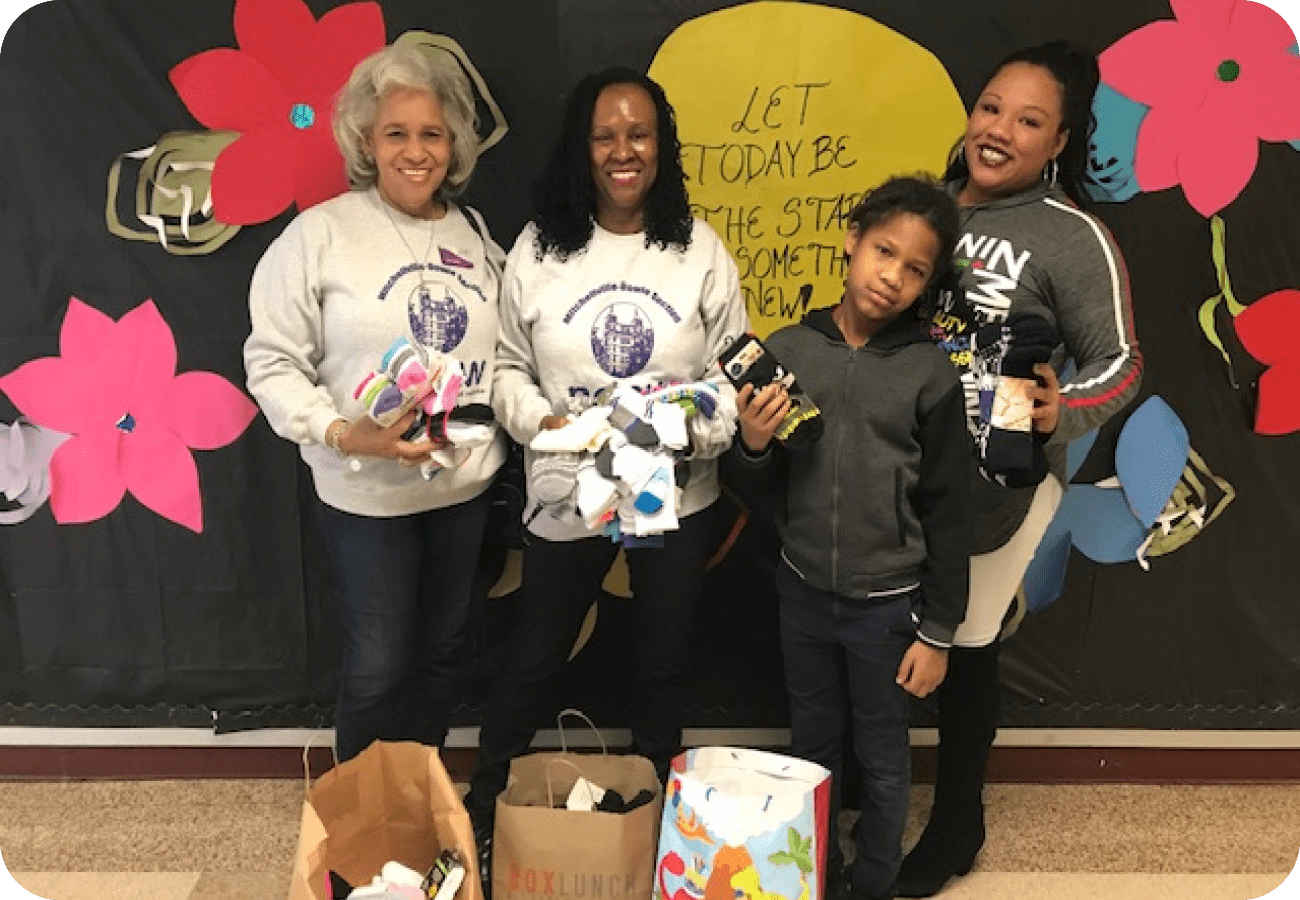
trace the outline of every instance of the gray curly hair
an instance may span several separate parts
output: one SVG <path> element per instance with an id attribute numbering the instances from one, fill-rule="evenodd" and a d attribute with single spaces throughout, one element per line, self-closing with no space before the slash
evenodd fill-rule
<path id="1" fill-rule="evenodd" d="M 475 102 L 468 80 L 454 62 L 434 58 L 410 47 L 388 46 L 363 59 L 355 68 L 337 97 L 332 125 L 335 140 L 344 158 L 350 183 L 356 189 L 370 188 L 377 182 L 377 165 L 366 151 L 366 141 L 374 126 L 382 98 L 390 90 L 401 88 L 429 91 L 439 100 L 451 135 L 451 156 L 446 177 L 434 195 L 440 199 L 457 195 L 465 188 L 476 164 L 479 148 Z"/>

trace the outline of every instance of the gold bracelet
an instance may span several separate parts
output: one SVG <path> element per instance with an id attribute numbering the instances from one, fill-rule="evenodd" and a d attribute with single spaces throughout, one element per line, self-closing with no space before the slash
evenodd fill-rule
<path id="1" fill-rule="evenodd" d="M 344 451 L 341 445 L 342 434 L 350 426 L 346 420 L 340 419 L 332 423 L 327 432 L 326 437 L 326 443 L 330 447 L 340 456 L 345 457 L 348 455 Z"/>

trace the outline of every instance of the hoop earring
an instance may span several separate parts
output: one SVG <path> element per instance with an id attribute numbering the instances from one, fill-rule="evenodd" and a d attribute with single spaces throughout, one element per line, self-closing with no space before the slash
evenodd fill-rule
<path id="1" fill-rule="evenodd" d="M 1058 182 L 1059 166 L 1057 158 L 1053 157 L 1048 163 L 1043 172 L 1043 179 L 1048 181 L 1049 187 L 1056 187 Z"/>

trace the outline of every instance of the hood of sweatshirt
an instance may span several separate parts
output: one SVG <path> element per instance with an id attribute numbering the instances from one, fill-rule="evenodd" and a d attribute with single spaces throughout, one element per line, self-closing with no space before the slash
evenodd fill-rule
<path id="1" fill-rule="evenodd" d="M 1071 206 L 1077 206 L 1059 185 L 1052 185 L 1045 181 L 1040 180 L 1030 187 L 1011 195 L 972 205 L 959 205 L 959 210 L 963 224 L 973 214 L 983 211 L 1001 210 L 1034 204 L 1048 197 Z M 949 194 L 956 199 L 965 183 L 965 179 L 949 183 L 945 186 Z"/>
<path id="2" fill-rule="evenodd" d="M 865 348 L 879 352 L 887 352 L 909 345 L 929 341 L 924 324 L 916 313 L 923 300 L 919 300 L 883 326 L 869 341 Z M 810 310 L 800 323 L 837 343 L 846 344 L 846 339 L 831 315 L 835 306 Z"/>

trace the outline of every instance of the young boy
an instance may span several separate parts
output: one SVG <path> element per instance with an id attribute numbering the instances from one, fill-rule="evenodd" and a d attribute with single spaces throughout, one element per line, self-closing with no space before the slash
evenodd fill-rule
<path id="1" fill-rule="evenodd" d="M 792 753 L 827 766 L 834 776 L 827 882 L 833 899 L 847 888 L 853 900 L 891 897 L 899 868 L 910 783 L 909 696 L 925 697 L 943 681 L 953 632 L 964 616 L 968 588 L 971 450 L 959 377 L 946 354 L 929 340 L 912 305 L 947 264 L 958 235 L 958 213 L 952 200 L 933 180 L 899 176 L 872 190 L 853 211 L 845 244 L 848 263 L 844 296 L 836 307 L 811 311 L 802 322 L 775 332 L 765 344 L 820 409 L 826 429 L 819 441 L 795 448 L 772 440 L 791 400 L 779 384 L 739 391 L 740 431 L 727 463 L 738 488 L 770 496 L 783 546 L 776 576 L 785 677 L 791 710 Z M 851 716 L 853 742 L 863 779 L 855 861 L 845 884 L 836 828 L 845 729 Z"/>

